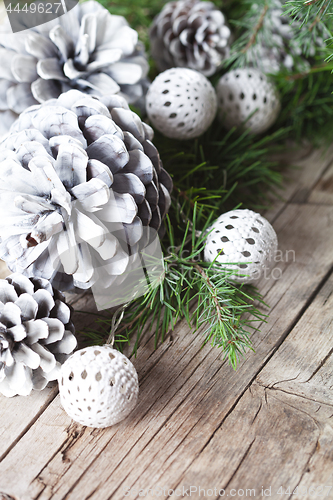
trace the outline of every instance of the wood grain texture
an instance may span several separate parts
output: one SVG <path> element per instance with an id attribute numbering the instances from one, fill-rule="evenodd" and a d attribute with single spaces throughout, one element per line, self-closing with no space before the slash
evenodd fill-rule
<path id="1" fill-rule="evenodd" d="M 333 145 L 323 150 L 317 149 L 312 149 L 305 145 L 303 150 L 294 152 L 291 156 L 287 155 L 286 167 L 282 188 L 277 192 L 281 198 L 279 202 L 275 200 L 271 209 L 265 212 L 265 216 L 268 220 L 273 221 L 283 209 L 286 203 L 304 203 L 308 202 L 315 186 L 319 184 L 321 179 L 325 174 L 332 164 L 333 160 Z"/>
<path id="2" fill-rule="evenodd" d="M 312 203 L 326 204 L 333 205 L 333 166 L 331 163 L 325 170 L 323 176 L 318 180 L 310 194 L 308 201 Z"/>
<path id="3" fill-rule="evenodd" d="M 286 191 L 285 201 L 278 204 L 268 214 L 279 236 L 280 260 L 276 262 L 274 273 L 261 281 L 259 287 L 271 309 L 269 319 L 253 336 L 256 353 L 248 352 L 235 373 L 223 360 L 219 351 L 208 346 L 201 348 L 201 332 L 191 333 L 184 322 L 178 324 L 170 337 L 157 350 L 153 350 L 153 337 L 146 336 L 134 361 L 140 380 L 140 397 L 137 409 L 123 422 L 106 430 L 93 430 L 73 423 L 62 409 L 55 388 L 29 398 L 0 399 L 0 423 L 2 428 L 0 490 L 24 500 L 123 499 L 130 488 L 130 498 L 140 498 L 139 489 L 166 487 L 161 496 L 172 496 L 168 489 L 177 489 L 183 497 L 188 487 L 217 490 L 207 497 L 218 498 L 218 489 L 225 488 L 226 495 L 235 490 L 239 498 L 254 489 L 257 496 L 262 496 L 261 487 L 275 499 L 288 498 L 288 494 L 277 495 L 278 488 L 309 487 L 332 481 L 332 431 L 333 399 L 330 390 L 332 327 L 333 206 L 313 201 L 315 190 L 330 168 L 333 150 L 324 154 L 315 151 L 300 161 L 303 165 Z M 94 310 L 92 295 L 70 298 L 76 310 Z M 76 319 L 78 330 L 94 322 L 94 316 L 77 313 Z M 191 491 L 191 498 L 203 498 L 203 491 Z M 309 498 L 305 496 L 291 495 L 292 498 Z"/>
<path id="4" fill-rule="evenodd" d="M 319 497 L 327 494 L 326 498 L 333 498 L 333 452 L 332 448 L 333 428 L 332 360 L 333 322 L 333 275 L 321 289 L 313 302 L 272 358 L 263 369 L 205 448 L 191 465 L 181 479 L 183 486 L 198 485 L 206 489 L 215 484 L 226 490 L 244 488 L 253 489 L 258 493 L 263 488 L 272 490 L 271 498 L 285 498 L 277 493 L 290 489 L 294 499 Z M 223 456 L 222 464 L 216 460 L 217 456 Z"/>
<path id="5" fill-rule="evenodd" d="M 60 407 L 58 398 L 54 399 L 40 417 L 2 461 L 0 475 L 0 483 L 5 485 L 9 493 L 25 498 L 82 498 L 103 499 L 111 495 L 115 498 L 123 498 L 125 488 L 145 488 L 156 485 L 166 485 L 171 488 L 180 482 L 183 474 L 208 443 L 241 398 L 258 373 L 283 342 L 316 293 L 332 268 L 333 222 L 333 207 L 296 204 L 287 206 L 275 223 L 283 253 L 291 249 L 295 251 L 296 261 L 277 262 L 277 268 L 282 271 L 282 279 L 266 279 L 261 285 L 266 300 L 271 306 L 269 323 L 262 325 L 261 330 L 253 336 L 257 354 L 248 353 L 235 373 L 221 358 L 219 351 L 206 347 L 202 350 L 200 332 L 192 336 L 184 324 L 178 325 L 172 340 L 162 345 L 157 351 L 153 351 L 150 342 L 141 348 L 135 363 L 141 382 L 139 404 L 136 411 L 125 421 L 110 429 L 96 431 L 76 426 L 73 439 L 73 425 Z M 49 422 L 63 422 L 57 438 L 48 442 L 47 457 L 42 454 L 36 456 L 30 443 L 35 442 L 35 448 L 44 449 L 43 442 L 50 426 Z M 24 481 L 11 487 L 19 456 L 31 456 L 25 469 Z M 330 230 L 325 238 L 321 236 L 329 223 Z M 218 461 L 223 460 L 223 455 L 218 455 Z"/>

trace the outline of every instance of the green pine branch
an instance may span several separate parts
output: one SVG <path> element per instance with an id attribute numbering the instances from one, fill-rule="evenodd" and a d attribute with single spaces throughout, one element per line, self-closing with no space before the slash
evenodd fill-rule
<path id="1" fill-rule="evenodd" d="M 167 220 L 167 235 L 165 240 L 164 277 L 155 288 L 151 287 L 148 293 L 134 301 L 125 312 L 123 320 L 115 334 L 116 347 L 121 348 L 124 342 L 129 343 L 134 336 L 133 352 L 136 353 L 142 337 L 146 330 L 154 328 L 155 346 L 164 341 L 180 319 L 184 318 L 193 331 L 202 330 L 203 344 L 210 342 L 212 346 L 221 348 L 227 360 L 235 369 L 240 358 L 248 348 L 252 349 L 250 333 L 256 329 L 256 323 L 265 321 L 266 316 L 255 305 L 263 300 L 253 287 L 236 285 L 232 279 L 232 275 L 238 268 L 238 264 L 227 268 L 217 262 L 209 263 L 202 261 L 202 253 L 204 248 L 209 220 L 204 224 L 202 232 L 197 230 L 197 226 L 202 220 L 202 212 L 194 205 L 192 222 L 188 221 L 180 244 L 176 246 L 175 230 L 168 217 Z M 109 334 L 111 318 L 100 317 L 96 321 L 102 329 L 82 333 L 95 343 L 103 343 Z"/>
<path id="2" fill-rule="evenodd" d="M 263 46 L 277 52 L 283 48 L 287 54 L 291 55 L 294 61 L 294 70 L 298 72 L 310 68 L 314 61 L 324 61 L 332 53 L 328 42 L 332 37 L 333 22 L 329 8 L 330 0 L 320 0 L 308 3 L 301 0 L 288 0 L 285 5 L 279 0 L 261 0 L 254 3 L 248 0 L 244 0 L 240 3 L 248 7 L 241 17 L 232 18 L 231 24 L 235 31 L 235 40 L 231 48 L 230 57 L 224 62 L 224 67 L 229 68 L 246 67 L 250 65 L 260 65 L 260 53 L 258 49 Z M 272 25 L 271 16 L 273 11 L 278 8 L 283 9 L 283 16 L 292 31 L 292 38 L 283 40 L 280 36 L 272 36 Z"/>
<path id="3" fill-rule="evenodd" d="M 269 195 L 281 185 L 282 165 L 271 159 L 284 145 L 286 140 L 302 141 L 306 139 L 315 144 L 330 139 L 333 122 L 333 108 L 331 72 L 333 65 L 323 61 L 330 53 L 329 45 L 323 48 L 314 43 L 317 36 L 329 38 L 332 30 L 330 14 L 333 0 L 291 0 L 285 3 L 285 14 L 295 27 L 293 41 L 300 49 L 292 71 L 280 70 L 273 78 L 279 90 L 282 104 L 281 112 L 276 124 L 265 134 L 257 136 L 241 129 L 228 131 L 216 120 L 207 132 L 194 141 L 174 141 L 156 133 L 154 140 L 166 168 L 173 178 L 174 187 L 166 234 L 162 242 L 164 257 L 164 280 L 144 296 L 130 304 L 116 333 L 116 344 L 118 348 L 134 339 L 134 353 L 147 329 L 153 329 L 156 346 L 168 336 L 179 319 L 184 318 L 194 331 L 201 329 L 203 344 L 208 342 L 221 349 L 233 367 L 247 348 L 252 348 L 250 334 L 265 317 L 257 308 L 262 298 L 253 287 L 235 285 L 231 279 L 232 271 L 215 262 L 211 264 L 204 262 L 202 255 L 207 227 L 223 212 L 238 206 L 249 207 L 259 210 L 269 203 Z M 225 13 L 234 33 L 234 41 L 229 59 L 223 69 L 211 79 L 213 84 L 231 67 L 247 66 L 257 46 L 264 43 L 274 47 L 268 20 L 271 10 L 278 2 L 274 0 L 240 1 L 216 0 L 215 4 Z M 148 47 L 148 26 L 164 5 L 160 0 L 144 0 L 138 4 L 132 0 L 125 0 L 120 3 L 103 0 L 112 13 L 125 16 Z M 100 328 L 83 333 L 94 343 L 104 342 L 110 333 L 112 317 L 106 317 L 105 313 L 96 321 Z M 307 58 L 307 65 L 300 64 Z"/>

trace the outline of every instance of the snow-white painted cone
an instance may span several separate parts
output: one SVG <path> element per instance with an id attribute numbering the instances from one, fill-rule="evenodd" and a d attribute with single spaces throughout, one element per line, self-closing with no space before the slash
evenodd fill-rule
<path id="1" fill-rule="evenodd" d="M 88 96 L 72 89 L 57 99 L 25 110 L 12 127 L 11 132 L 0 144 L 0 209 L 3 216 L 0 221 L 0 256 L 12 271 L 51 280 L 58 289 L 88 288 L 95 284 L 101 270 L 109 286 L 125 273 L 135 254 L 157 238 L 161 223 L 170 206 L 171 179 L 164 169 L 157 150 L 152 142 L 153 132 L 128 106 L 125 100 L 117 95 L 98 98 Z"/>
<path id="2" fill-rule="evenodd" d="M 48 382 L 57 379 L 61 363 L 65 361 L 73 351 L 77 344 L 71 319 L 71 309 L 65 302 L 63 295 L 52 287 L 48 281 L 40 278 L 28 278 L 20 274 L 13 274 L 0 281 L 0 393 L 8 397 L 19 395 L 29 395 L 32 390 L 42 390 Z"/>

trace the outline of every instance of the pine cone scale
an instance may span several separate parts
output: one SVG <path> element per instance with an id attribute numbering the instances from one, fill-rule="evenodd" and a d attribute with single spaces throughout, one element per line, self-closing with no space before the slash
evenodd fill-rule
<path id="1" fill-rule="evenodd" d="M 43 79 L 47 80 L 54 79 L 62 81 L 66 81 L 67 79 L 63 72 L 61 70 L 61 66 L 59 60 L 56 58 L 46 58 L 48 59 L 39 60 L 36 66 L 37 70 L 36 71 L 36 77 L 29 81 L 32 82 L 37 78 L 37 74 Z"/>
<path id="2" fill-rule="evenodd" d="M 20 295 L 20 296 L 15 302 L 15 303 L 18 307 L 20 311 L 21 317 L 23 322 L 30 320 L 35 319 L 38 309 L 38 304 L 35 300 L 31 295 L 27 293 L 24 293 Z"/>
<path id="3" fill-rule="evenodd" d="M 41 340 L 47 338 L 49 331 L 47 323 L 39 319 L 35 320 L 30 320 L 25 322 L 23 326 L 26 333 L 22 338 L 15 339 L 15 341 L 23 340 L 25 336 L 29 337 L 32 346 L 37 343 Z"/>
<path id="4" fill-rule="evenodd" d="M 21 325 L 16 325 L 10 328 L 7 328 L 7 331 L 10 333 L 11 339 L 10 341 L 18 342 L 24 339 L 26 335 L 26 331 L 23 325 L 19 324 Z M 6 327 L 2 324 L 1 323 L 0 327 L 3 332 L 3 334 L 6 329 Z"/>
<path id="5" fill-rule="evenodd" d="M 37 70 L 36 68 L 37 60 L 35 57 L 28 55 L 24 55 L 18 54 L 13 57 L 11 65 L 11 69 L 13 76 L 18 82 L 23 83 L 30 83 L 37 78 Z"/>
<path id="6" fill-rule="evenodd" d="M 39 365 L 43 372 L 48 373 L 52 371 L 56 366 L 56 361 L 54 355 L 51 353 L 39 343 L 35 343 L 31 345 L 31 350 L 32 350 L 38 355 L 39 359 Z"/>
<path id="7" fill-rule="evenodd" d="M 1 323 L 5 325 L 7 329 L 8 328 L 14 327 L 15 325 L 20 324 L 21 316 L 20 317 L 21 313 L 19 306 L 14 303 L 9 302 L 5 304 L 3 309 L 1 313 Z"/>
<path id="8" fill-rule="evenodd" d="M 11 67 L 13 58 L 15 56 L 15 52 L 12 50 L 7 50 L 3 48 L 0 47 L 0 56 L 1 60 L 0 77 L 11 82 L 13 81 L 14 77 L 12 73 Z"/>
<path id="9" fill-rule="evenodd" d="M 25 48 L 26 52 L 35 58 L 36 60 L 55 57 L 57 56 L 57 49 L 55 45 L 51 41 L 39 34 L 31 30 L 26 38 L 25 43 Z M 3 44 L 1 37 L 0 38 L 0 44 Z"/>
<path id="10" fill-rule="evenodd" d="M 89 158 L 97 160 L 106 165 L 110 168 L 112 174 L 115 174 L 121 170 L 125 167 L 129 160 L 129 154 L 122 140 L 114 135 L 105 134 L 100 138 L 90 145 L 86 150 Z"/>
<path id="11" fill-rule="evenodd" d="M 40 363 L 40 356 L 30 348 L 25 345 L 24 343 L 20 343 L 19 348 L 15 351 L 13 356 L 16 363 L 21 363 L 27 367 L 32 369 L 36 369 L 39 367 Z"/>

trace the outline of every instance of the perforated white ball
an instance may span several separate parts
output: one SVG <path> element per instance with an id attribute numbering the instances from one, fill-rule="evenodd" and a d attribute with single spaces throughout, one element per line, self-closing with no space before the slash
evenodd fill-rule
<path id="1" fill-rule="evenodd" d="M 63 407 L 70 417 L 81 424 L 90 427 L 103 428 L 116 424 L 125 418 L 133 409 L 136 405 L 139 389 L 137 372 L 128 358 L 107 344 L 103 346 L 92 346 L 75 352 L 62 366 L 58 381 L 61 403 Z"/>
<path id="2" fill-rule="evenodd" d="M 197 137 L 204 133 L 209 127 L 214 119 L 217 109 L 217 103 L 215 91 L 208 79 L 199 72 L 185 68 L 172 68 L 158 75 L 149 88 L 146 98 L 146 106 L 147 114 L 153 126 L 166 136 L 172 138 L 183 140 L 190 139 Z"/>
<path id="3" fill-rule="evenodd" d="M 274 265 L 274 260 L 278 245 L 277 235 L 269 222 L 259 214 L 247 209 L 238 209 L 221 215 L 208 230 L 208 234 L 204 251 L 204 260 L 211 263 L 216 258 L 217 262 L 227 265 L 233 263 L 238 263 L 238 268 L 234 265 L 229 267 L 236 272 L 230 277 L 240 283 L 251 283 L 257 280 L 264 275 L 269 278 L 269 271 Z"/>
<path id="4" fill-rule="evenodd" d="M 218 104 L 218 116 L 228 130 L 235 126 L 238 127 L 242 125 L 257 134 L 264 132 L 276 121 L 281 107 L 276 87 L 268 80 L 266 76 L 256 69 L 237 69 L 226 73 L 218 82 L 216 89 Z M 253 113 L 254 113 L 248 120 L 246 119 Z"/>

